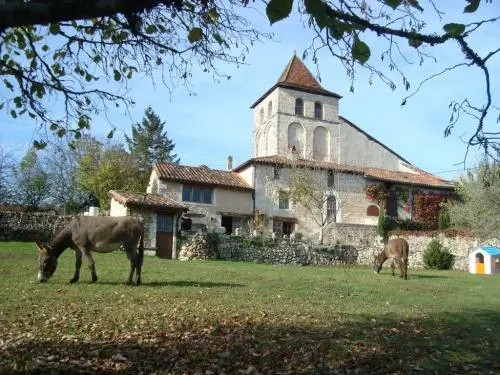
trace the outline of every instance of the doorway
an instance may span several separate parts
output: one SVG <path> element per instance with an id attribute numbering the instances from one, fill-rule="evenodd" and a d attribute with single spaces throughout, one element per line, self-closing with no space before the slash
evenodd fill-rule
<path id="1" fill-rule="evenodd" d="M 156 255 L 161 258 L 172 259 L 173 239 L 173 216 L 169 215 L 162 215 L 158 214 L 157 217 L 156 247 L 157 246 Z"/>

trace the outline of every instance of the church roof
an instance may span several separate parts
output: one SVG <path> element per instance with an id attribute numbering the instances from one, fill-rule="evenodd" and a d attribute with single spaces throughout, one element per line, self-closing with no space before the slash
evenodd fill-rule
<path id="1" fill-rule="evenodd" d="M 250 107 L 253 108 L 257 105 L 269 94 L 277 87 L 281 87 L 288 88 L 304 92 L 337 98 L 341 98 L 341 96 L 333 92 L 327 90 L 322 87 L 317 80 L 300 59 L 295 54 L 287 65 L 274 86 L 273 86 Z"/>
<path id="2" fill-rule="evenodd" d="M 144 193 L 134 193 L 123 191 L 110 190 L 109 195 L 121 204 L 127 207 L 141 207 L 163 209 L 169 209 L 179 211 L 186 211 L 189 209 L 187 207 L 179 203 L 173 199 L 166 196 L 156 194 Z"/>
<path id="3" fill-rule="evenodd" d="M 377 168 L 353 166 L 344 164 L 339 164 L 331 162 L 301 159 L 293 160 L 289 158 L 281 156 L 264 156 L 250 159 L 233 170 L 238 172 L 253 164 L 258 164 L 282 166 L 291 166 L 292 163 L 300 167 L 309 168 L 316 168 L 360 175 L 368 179 L 398 183 L 405 185 L 410 185 L 451 190 L 453 188 L 453 184 L 447 181 L 441 179 L 429 173 L 417 168 L 412 168 L 416 173 L 388 170 Z"/>
<path id="4" fill-rule="evenodd" d="M 204 165 L 196 167 L 181 165 L 170 163 L 156 163 L 153 167 L 157 172 L 160 179 L 165 180 L 219 186 L 243 190 L 253 190 L 251 186 L 247 184 L 243 178 L 237 173 L 230 171 L 211 169 Z"/>

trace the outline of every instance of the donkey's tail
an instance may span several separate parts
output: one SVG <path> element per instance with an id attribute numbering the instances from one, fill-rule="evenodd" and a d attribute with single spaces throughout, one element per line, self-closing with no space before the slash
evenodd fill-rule
<path id="1" fill-rule="evenodd" d="M 142 266 L 144 257 L 144 230 L 142 230 L 140 236 L 138 250 L 138 263 L 141 267 Z"/>
<path id="2" fill-rule="evenodd" d="M 405 245 L 403 251 L 403 259 L 404 277 L 405 281 L 407 278 L 408 263 L 409 253 L 409 245 L 407 241 L 405 241 Z"/>

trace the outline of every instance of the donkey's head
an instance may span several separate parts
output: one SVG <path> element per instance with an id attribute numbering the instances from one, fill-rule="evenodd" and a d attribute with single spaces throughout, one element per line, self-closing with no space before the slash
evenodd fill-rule
<path id="1" fill-rule="evenodd" d="M 377 255 L 375 255 L 374 260 L 374 272 L 378 274 L 380 271 L 382 267 L 382 266 L 386 259 L 384 250 L 382 252 Z"/>
<path id="2" fill-rule="evenodd" d="M 38 280 L 41 282 L 47 282 L 49 278 L 53 275 L 57 267 L 57 257 L 53 253 L 52 248 L 48 245 L 47 245 L 40 241 L 35 241 L 36 244 L 39 250 L 39 263 Z"/>

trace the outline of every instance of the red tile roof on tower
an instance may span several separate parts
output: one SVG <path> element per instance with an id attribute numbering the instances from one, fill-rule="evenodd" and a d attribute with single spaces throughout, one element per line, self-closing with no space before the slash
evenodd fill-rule
<path id="1" fill-rule="evenodd" d="M 337 98 L 341 98 L 341 96 L 337 94 L 324 89 L 300 59 L 295 55 L 294 55 L 279 78 L 276 84 L 257 100 L 251 107 L 252 109 L 257 105 L 271 92 L 277 87 L 291 88 L 292 89 L 310 93 L 333 97 Z"/>
<path id="2" fill-rule="evenodd" d="M 154 208 L 169 209 L 177 211 L 188 211 L 187 207 L 179 203 L 173 199 L 166 196 L 156 194 L 144 193 L 134 193 L 122 191 L 110 190 L 109 195 L 121 204 L 127 207 L 139 207 Z"/>
<path id="3" fill-rule="evenodd" d="M 331 162 L 300 159 L 294 160 L 281 156 L 264 156 L 250 159 L 234 169 L 236 171 L 240 171 L 253 164 L 258 164 L 282 166 L 286 167 L 294 164 L 297 166 L 305 168 L 314 168 L 361 175 L 365 178 L 380 181 L 385 181 L 403 184 L 404 185 L 411 185 L 436 188 L 449 190 L 453 189 L 453 184 L 448 181 L 439 178 L 429 173 L 415 167 L 409 166 L 416 173 L 397 171 L 393 171 L 377 168 L 353 166 L 344 164 L 339 164 Z"/>
<path id="4" fill-rule="evenodd" d="M 153 167 L 157 172 L 160 179 L 163 180 L 202 184 L 231 188 L 235 189 L 252 191 L 253 190 L 239 174 L 231 171 L 217 170 L 211 169 L 204 165 L 197 167 L 187 166 L 170 163 L 156 163 Z"/>

